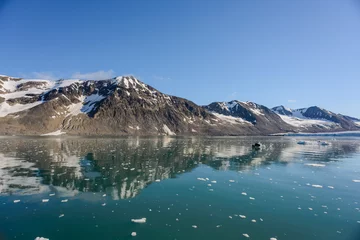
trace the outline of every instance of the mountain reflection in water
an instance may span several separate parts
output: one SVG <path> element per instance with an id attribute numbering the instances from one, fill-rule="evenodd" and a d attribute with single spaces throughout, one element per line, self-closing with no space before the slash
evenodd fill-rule
<path id="1" fill-rule="evenodd" d="M 306 145 L 297 145 L 295 140 L 290 138 L 174 138 L 162 137 L 157 138 L 88 139 L 84 138 L 62 138 L 58 139 L 46 138 L 0 138 L 0 194 L 13 195 L 28 195 L 51 192 L 61 197 L 74 196 L 82 192 L 105 192 L 115 200 L 135 197 L 145 188 L 153 182 L 169 178 L 175 178 L 179 174 L 191 171 L 200 164 L 204 164 L 221 171 L 250 171 L 263 166 L 274 164 L 287 164 L 294 161 L 333 161 L 359 152 L 360 148 L 358 143 L 351 141 L 331 141 L 331 146 L 320 146 L 314 138 Z M 252 150 L 251 145 L 255 140 L 261 142 L 262 146 L 260 150 L 256 151 Z"/>

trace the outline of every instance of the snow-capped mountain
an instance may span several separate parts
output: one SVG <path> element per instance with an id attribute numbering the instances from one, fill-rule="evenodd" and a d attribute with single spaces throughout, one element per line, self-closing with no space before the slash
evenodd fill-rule
<path id="1" fill-rule="evenodd" d="M 220 118 L 225 119 L 231 118 L 246 122 L 248 126 L 255 128 L 255 131 L 261 132 L 278 131 L 276 132 L 292 131 L 295 129 L 283 121 L 278 115 L 268 108 L 262 105 L 257 104 L 252 102 L 243 102 L 235 100 L 228 102 L 215 102 L 203 107 Z"/>
<path id="2" fill-rule="evenodd" d="M 241 102 L 236 100 L 229 102 L 216 102 L 204 107 L 199 106 L 188 100 L 178 97 L 165 94 L 131 76 L 121 76 L 110 79 L 100 80 L 63 79 L 55 81 L 36 79 L 23 79 L 0 75 L 0 135 L 57 135 L 65 133 L 69 135 L 264 135 L 282 132 L 313 131 L 333 131 L 356 130 L 360 129 L 360 121 L 344 116 L 335 114 L 319 108 L 311 108 L 299 110 L 277 109 L 275 112 L 264 106 L 251 102 Z M 314 123 L 308 123 L 312 119 L 316 119 Z"/>
<path id="3" fill-rule="evenodd" d="M 332 130 L 358 130 L 359 125 L 358 124 L 358 119 L 334 113 L 325 109 L 314 106 L 308 108 L 294 109 L 290 109 L 283 106 L 279 106 L 271 109 L 275 112 L 282 118 L 282 120 L 291 125 L 298 128 L 302 131 L 307 131 Z"/>

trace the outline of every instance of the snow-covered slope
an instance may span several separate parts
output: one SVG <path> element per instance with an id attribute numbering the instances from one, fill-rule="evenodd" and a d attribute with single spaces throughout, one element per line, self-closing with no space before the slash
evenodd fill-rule
<path id="1" fill-rule="evenodd" d="M 215 102 L 203 107 L 220 118 L 226 119 L 230 122 L 236 120 L 245 124 L 250 128 L 251 127 L 255 129 L 255 132 L 263 133 L 271 131 L 290 131 L 294 129 L 283 121 L 282 121 L 280 117 L 272 111 L 266 107 L 252 102 L 243 102 L 235 100 L 228 102 Z"/>
<path id="2" fill-rule="evenodd" d="M 298 128 L 302 131 L 325 130 L 357 130 L 358 126 L 356 121 L 353 120 L 357 118 L 348 117 L 338 114 L 332 112 L 322 108 L 315 106 L 307 108 L 295 109 L 290 109 L 283 106 L 279 106 L 271 109 L 275 112 L 287 123 Z"/>

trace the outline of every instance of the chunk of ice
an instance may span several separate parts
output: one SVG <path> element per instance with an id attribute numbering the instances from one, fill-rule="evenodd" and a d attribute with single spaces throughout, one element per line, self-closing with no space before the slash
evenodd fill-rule
<path id="1" fill-rule="evenodd" d="M 146 218 L 142 218 L 138 219 L 131 219 L 132 222 L 137 223 L 146 223 Z"/>

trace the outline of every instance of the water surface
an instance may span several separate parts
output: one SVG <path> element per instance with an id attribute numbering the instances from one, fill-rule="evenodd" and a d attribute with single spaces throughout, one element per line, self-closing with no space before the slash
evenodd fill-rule
<path id="1" fill-rule="evenodd" d="M 265 138 L 128 138 L 118 139 L 52 138 L 0 138 L 0 239 L 34 239 L 38 237 L 61 240 L 66 239 L 226 239 L 280 239 L 298 240 L 327 239 L 360 240 L 360 138 L 325 138 L 331 145 L 321 146 L 316 138 L 306 138 L 307 145 L 297 145 L 298 138 L 271 137 Z M 263 146 L 257 151 L 252 150 L 251 144 L 259 140 Z M 146 218 L 146 223 L 135 223 L 130 220 Z"/>

